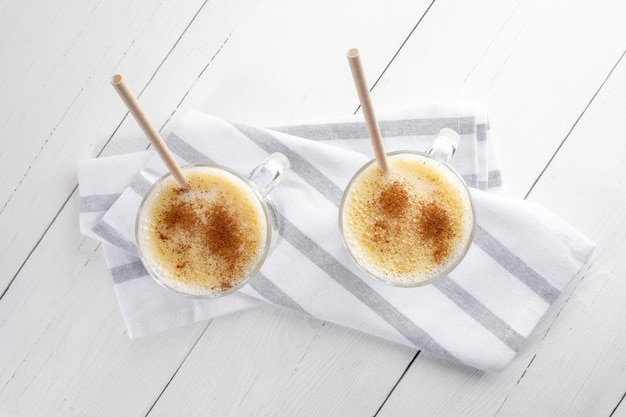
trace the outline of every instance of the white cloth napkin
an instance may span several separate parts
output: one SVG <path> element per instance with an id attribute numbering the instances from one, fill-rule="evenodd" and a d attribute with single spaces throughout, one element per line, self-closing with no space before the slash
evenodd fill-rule
<path id="1" fill-rule="evenodd" d="M 534 203 L 501 197 L 502 180 L 493 152 L 488 120 L 470 107 L 424 107 L 379 117 L 387 151 L 402 149 L 424 150 L 442 127 L 451 127 L 461 134 L 461 146 L 451 162 L 472 188 L 478 218 L 474 241 L 468 255 L 453 274 L 431 285 L 410 289 L 387 286 L 364 275 L 349 259 L 338 232 L 338 207 L 344 188 L 357 169 L 372 157 L 365 123 L 356 118 L 340 122 L 278 127 L 267 129 L 233 123 L 199 113 L 188 113 L 165 141 L 181 163 L 214 162 L 247 174 L 270 153 L 280 151 L 290 159 L 291 167 L 283 182 L 270 194 L 280 219 L 279 238 L 259 274 L 238 292 L 220 299 L 196 300 L 173 294 L 150 279 L 137 256 L 134 240 L 134 216 L 145 191 L 166 169 L 157 156 L 147 152 L 78 162 L 81 232 L 103 242 L 104 251 L 129 336 L 133 338 L 252 307 L 269 302 L 449 358 L 483 370 L 498 371 L 508 364 L 546 311 L 591 256 L 595 245 L 558 217 Z"/>

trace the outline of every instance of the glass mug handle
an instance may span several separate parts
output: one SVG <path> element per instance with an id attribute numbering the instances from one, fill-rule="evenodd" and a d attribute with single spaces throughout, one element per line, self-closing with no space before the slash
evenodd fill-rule
<path id="1" fill-rule="evenodd" d="M 460 137 L 457 132 L 449 128 L 443 128 L 426 151 L 427 154 L 440 161 L 448 163 L 454 154 L 460 143 Z"/>
<path id="2" fill-rule="evenodd" d="M 260 191 L 263 196 L 269 194 L 284 177 L 285 172 L 290 168 L 290 163 L 287 157 L 281 153 L 277 152 L 270 155 L 253 170 L 247 177 L 258 186 Z"/>

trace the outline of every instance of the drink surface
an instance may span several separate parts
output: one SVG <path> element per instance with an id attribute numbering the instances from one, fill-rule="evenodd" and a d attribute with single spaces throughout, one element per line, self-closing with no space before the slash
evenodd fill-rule
<path id="1" fill-rule="evenodd" d="M 341 223 L 345 242 L 358 264 L 369 273 L 395 285 L 410 286 L 428 282 L 446 270 L 464 255 L 473 230 L 473 208 L 468 193 L 458 177 L 442 164 L 418 154 L 402 153 L 389 156 L 389 173 L 384 177 L 374 163 L 365 168 L 351 184 L 344 199 Z"/>
<path id="2" fill-rule="evenodd" d="M 163 283 L 176 290 L 193 295 L 218 295 L 237 285 L 255 272 L 264 258 L 268 241 L 268 229 L 266 213 L 255 193 L 244 181 L 229 172 L 214 167 L 196 166 L 185 168 L 184 172 L 191 187 L 187 190 L 180 190 L 171 176 L 158 185 L 145 202 L 138 228 L 138 243 L 148 265 Z"/>

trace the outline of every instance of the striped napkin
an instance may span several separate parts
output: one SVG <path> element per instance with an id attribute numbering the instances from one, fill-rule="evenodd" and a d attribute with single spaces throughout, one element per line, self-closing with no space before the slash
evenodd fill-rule
<path id="1" fill-rule="evenodd" d="M 387 151 L 405 149 L 424 150 L 443 126 L 452 128 L 461 135 L 461 146 L 451 162 L 472 189 L 478 219 L 474 241 L 463 263 L 447 277 L 431 285 L 411 289 L 387 286 L 364 275 L 351 261 L 342 243 L 338 228 L 338 208 L 344 187 L 359 167 L 373 157 L 364 121 L 354 118 L 338 122 L 279 127 L 268 129 L 234 123 L 196 112 L 186 115 L 165 141 L 180 163 L 205 162 L 226 165 L 245 175 L 272 152 L 283 152 L 291 161 L 291 170 L 270 196 L 277 211 L 279 237 L 260 273 L 238 292 L 220 299 L 196 300 L 173 294 L 150 279 L 138 258 L 134 240 L 134 218 L 141 200 L 150 185 L 167 170 L 152 151 L 78 162 L 81 232 L 101 241 L 123 317 L 132 338 L 258 306 L 268 302 L 448 358 L 482 370 L 499 371 L 510 362 L 548 308 L 591 256 L 594 245 L 561 219 L 534 203 L 502 197 L 502 178 L 494 154 L 488 119 L 470 107 L 424 107 L 379 117 Z"/>

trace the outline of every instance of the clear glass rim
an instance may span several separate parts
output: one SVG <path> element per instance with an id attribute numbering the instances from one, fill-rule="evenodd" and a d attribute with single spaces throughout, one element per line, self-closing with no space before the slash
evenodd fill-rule
<path id="1" fill-rule="evenodd" d="M 182 171 L 197 167 L 204 167 L 218 169 L 224 171 L 242 181 L 252 189 L 257 200 L 260 204 L 263 210 L 266 226 L 266 240 L 263 252 L 253 270 L 239 281 L 237 284 L 221 292 L 199 293 L 187 291 L 183 288 L 170 285 L 167 279 L 163 278 L 159 272 L 155 270 L 152 264 L 147 261 L 148 256 L 140 238 L 141 229 L 141 217 L 148 199 L 163 182 L 173 175 L 169 172 L 163 175 L 154 182 L 143 197 L 137 212 L 135 222 L 135 237 L 137 250 L 139 257 L 147 272 L 158 284 L 171 291 L 184 296 L 197 299 L 216 298 L 222 297 L 232 293 L 238 290 L 250 282 L 258 273 L 265 261 L 269 252 L 272 240 L 272 233 L 273 225 L 268 204 L 265 198 L 261 193 L 257 185 L 248 178 L 229 168 L 218 164 L 198 163 L 192 163 L 181 167 Z"/>
<path id="2" fill-rule="evenodd" d="M 396 281 L 377 274 L 370 270 L 355 256 L 346 240 L 343 225 L 343 212 L 347 197 L 354 182 L 363 172 L 377 161 L 373 159 L 364 164 L 352 177 L 345 188 L 339 208 L 339 230 L 343 244 L 346 249 L 351 260 L 364 272 L 369 276 L 385 284 L 397 287 L 410 288 L 418 287 L 433 283 L 445 277 L 450 273 L 462 262 L 469 250 L 473 241 L 476 222 L 476 217 L 474 203 L 470 190 L 466 183 L 459 173 L 452 167 L 448 164 L 431 156 L 424 152 L 408 150 L 403 150 L 385 153 L 389 157 L 400 154 L 414 154 L 436 162 L 442 165 L 450 171 L 459 181 L 470 203 L 471 215 L 471 229 L 462 251 L 459 254 L 455 261 L 438 274 L 428 279 L 417 281 Z"/>

